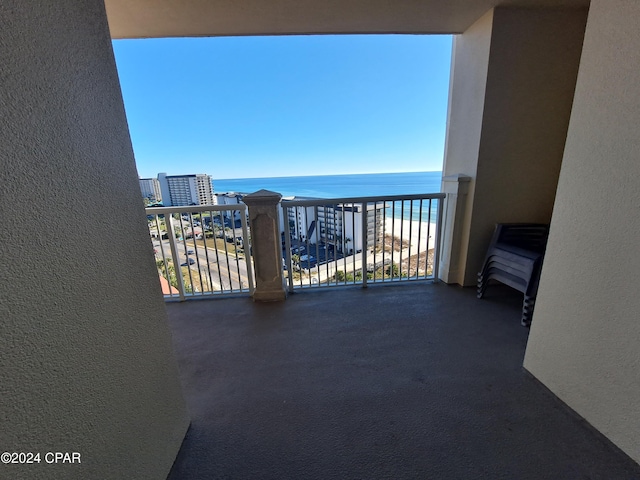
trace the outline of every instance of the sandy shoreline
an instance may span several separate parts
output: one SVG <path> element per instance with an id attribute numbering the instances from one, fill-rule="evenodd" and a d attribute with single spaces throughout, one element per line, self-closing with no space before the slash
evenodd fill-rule
<path id="1" fill-rule="evenodd" d="M 419 247 L 422 252 L 427 245 L 428 238 L 428 249 L 434 248 L 436 235 L 436 223 L 429 224 L 425 222 L 387 218 L 385 222 L 384 229 L 385 235 L 389 235 L 393 234 L 393 236 L 405 240 L 410 241 L 412 249 Z"/>

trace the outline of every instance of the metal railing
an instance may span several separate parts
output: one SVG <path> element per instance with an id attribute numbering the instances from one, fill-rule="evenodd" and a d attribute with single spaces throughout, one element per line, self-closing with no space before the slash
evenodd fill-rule
<path id="1" fill-rule="evenodd" d="M 283 256 L 288 278 L 288 288 L 291 293 L 297 288 L 324 287 L 359 284 L 365 287 L 370 283 L 396 282 L 437 278 L 440 244 L 444 193 L 414 195 L 282 201 L 284 244 Z"/>
<path id="2" fill-rule="evenodd" d="M 254 280 L 249 233 L 247 225 L 246 204 L 213 206 L 157 207 L 146 208 L 147 218 L 159 275 L 165 299 L 184 300 L 188 298 L 243 294 L 252 294 L 254 289 Z"/>

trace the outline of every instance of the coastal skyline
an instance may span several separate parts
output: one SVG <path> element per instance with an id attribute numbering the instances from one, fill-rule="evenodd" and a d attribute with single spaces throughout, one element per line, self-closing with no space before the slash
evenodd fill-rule
<path id="1" fill-rule="evenodd" d="M 237 37 L 183 39 L 117 40 L 113 43 L 136 162 L 140 177 L 155 177 L 162 172 L 169 174 L 207 173 L 218 179 L 253 178 L 425 171 L 441 171 L 443 160 L 452 36 L 386 35 L 325 36 Z"/>

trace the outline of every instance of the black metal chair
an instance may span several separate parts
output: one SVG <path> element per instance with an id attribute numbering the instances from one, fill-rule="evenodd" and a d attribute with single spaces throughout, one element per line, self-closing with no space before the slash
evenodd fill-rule
<path id="1" fill-rule="evenodd" d="M 497 224 L 482 269 L 478 274 L 478 280 L 477 295 L 479 299 L 483 297 L 490 280 L 495 280 L 507 285 L 523 293 L 524 297 L 521 323 L 525 326 L 530 326 L 539 282 L 540 272 L 544 256 L 549 230 L 549 225 L 543 224 Z"/>

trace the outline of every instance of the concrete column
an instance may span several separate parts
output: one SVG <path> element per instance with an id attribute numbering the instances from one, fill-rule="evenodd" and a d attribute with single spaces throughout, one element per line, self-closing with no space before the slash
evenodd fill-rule
<path id="1" fill-rule="evenodd" d="M 448 195 L 443 205 L 443 220 L 440 257 L 440 267 L 437 277 L 447 284 L 463 283 L 463 272 L 461 268 L 461 246 L 463 242 L 465 208 L 471 177 L 460 174 L 442 177 L 442 191 Z"/>
<path id="2" fill-rule="evenodd" d="M 474 285 L 496 224 L 521 222 L 546 223 L 550 222 L 572 104 L 586 21 L 587 10 L 572 8 L 560 9 L 498 7 L 486 14 L 454 41 L 444 176 L 463 173 L 472 177 L 467 198 L 460 269 L 463 273 L 459 281 L 464 285 Z"/>
<path id="3" fill-rule="evenodd" d="M 243 202 L 248 206 L 252 243 L 252 250 L 256 275 L 256 286 L 253 296 L 254 301 L 281 301 L 286 299 L 286 292 L 284 285 L 281 238 L 279 231 L 279 206 L 282 196 L 278 193 L 265 190 L 260 190 L 243 198 Z"/>
<path id="4" fill-rule="evenodd" d="M 637 462 L 640 462 L 640 362 L 638 353 L 640 297 L 637 290 L 640 277 L 640 253 L 638 246 L 640 227 L 640 133 L 636 127 L 640 122 L 640 42 L 640 3 L 636 0 L 592 0 L 571 117 L 549 237 L 524 364 L 527 369 L 557 396 Z"/>
<path id="5" fill-rule="evenodd" d="M 51 479 L 123 478 L 166 479 L 190 423 L 182 393 L 140 191 L 103 0 L 40 2 L 0 1 L 0 147 L 1 209 L 20 221 L 20 236 L 11 228 L 0 229 L 0 256 L 3 260 L 0 278 L 0 412 L 1 452 L 80 452 L 81 464 L 0 465 L 1 478 Z"/>

